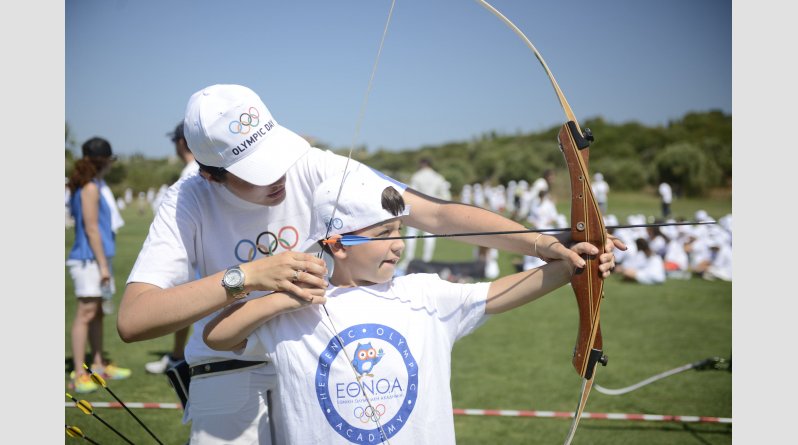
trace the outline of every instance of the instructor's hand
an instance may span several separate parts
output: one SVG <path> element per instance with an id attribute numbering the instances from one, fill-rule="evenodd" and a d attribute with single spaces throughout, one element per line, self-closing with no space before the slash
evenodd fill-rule
<path id="1" fill-rule="evenodd" d="M 303 300 L 311 302 L 314 298 L 323 297 L 328 284 L 324 278 L 328 272 L 323 260 L 312 255 L 305 253 L 288 251 L 273 256 L 261 258 L 241 265 L 246 277 L 245 287 L 247 291 L 286 291 Z"/>

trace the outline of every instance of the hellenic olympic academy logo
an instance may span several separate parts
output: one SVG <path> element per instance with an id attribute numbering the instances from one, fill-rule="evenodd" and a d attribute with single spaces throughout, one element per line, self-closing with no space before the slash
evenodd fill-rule
<path id="1" fill-rule="evenodd" d="M 415 406 L 418 393 L 418 367 L 404 336 L 388 326 L 377 324 L 359 324 L 344 330 L 331 340 L 320 355 L 315 380 L 315 387 L 320 409 L 333 429 L 343 437 L 353 443 L 364 444 L 379 444 L 394 436 L 406 425 Z M 343 342 L 347 352 L 342 352 L 339 338 Z"/>
<path id="2" fill-rule="evenodd" d="M 235 120 L 230 122 L 228 127 L 230 132 L 234 134 L 248 134 L 253 129 L 257 127 L 259 123 L 259 111 L 254 107 L 250 107 L 247 113 L 242 113 L 237 121 Z"/>

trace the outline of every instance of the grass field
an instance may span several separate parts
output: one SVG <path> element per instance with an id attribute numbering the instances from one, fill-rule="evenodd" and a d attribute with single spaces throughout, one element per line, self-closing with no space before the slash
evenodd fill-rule
<path id="1" fill-rule="evenodd" d="M 580 379 L 570 364 L 577 328 L 576 304 L 571 290 L 566 286 L 534 303 L 489 319 L 485 325 L 455 345 L 452 366 L 452 387 L 454 408 L 556 411 L 573 411 L 579 394 Z M 713 356 L 732 358 L 732 284 L 694 279 L 683 281 L 671 280 L 660 286 L 645 286 L 621 282 L 613 276 L 606 283 L 602 314 L 603 349 L 609 358 L 608 366 L 597 370 L 596 383 L 609 388 L 624 387 L 673 368 Z M 593 389 L 585 412 L 711 416 L 732 417 L 732 372 L 713 370 L 689 370 L 624 395 L 607 397 Z M 654 422 L 582 419 L 573 444 L 731 444 L 733 428 L 728 424 Z M 172 336 L 131 344 L 122 343 L 116 332 L 114 315 L 105 319 L 105 351 L 117 364 L 134 369 L 131 379 L 108 382 L 108 386 L 123 402 L 178 402 L 165 377 L 146 374 L 143 365 L 171 349 Z M 539 444 L 562 443 L 571 422 L 567 419 L 455 416 L 458 444 Z M 117 307 L 124 283 L 145 237 L 152 216 L 149 212 L 139 215 L 133 207 L 122 212 L 127 224 L 120 230 L 114 267 L 116 272 Z M 133 409 L 134 413 L 166 444 L 184 444 L 190 427 L 181 423 L 182 411 L 171 409 Z M 654 194 L 614 193 L 610 195 L 610 211 L 623 220 L 630 213 L 659 214 L 659 202 Z M 96 414 L 136 443 L 155 443 L 124 409 L 95 408 Z M 726 192 L 704 200 L 676 200 L 673 205 L 674 214 L 690 217 L 701 207 L 717 218 L 731 212 L 731 196 Z M 65 423 L 80 427 L 85 434 L 102 444 L 123 442 L 101 423 L 71 406 L 65 409 Z M 70 331 L 75 309 L 72 284 L 65 270 L 65 389 L 71 367 Z M 473 247 L 445 239 L 439 239 L 435 261 L 463 261 L 470 258 Z M 112 396 L 103 390 L 81 397 L 90 402 L 114 402 Z M 513 255 L 501 254 L 500 265 L 503 274 L 512 272 Z M 71 247 L 72 229 L 65 236 L 65 249 Z M 79 440 L 66 438 L 66 444 Z"/>

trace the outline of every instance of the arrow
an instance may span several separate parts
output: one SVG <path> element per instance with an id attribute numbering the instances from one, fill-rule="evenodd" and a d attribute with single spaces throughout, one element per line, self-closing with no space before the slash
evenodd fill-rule
<path id="1" fill-rule="evenodd" d="M 93 440 L 84 434 L 79 428 L 75 426 L 65 425 L 66 430 L 66 434 L 71 437 L 77 437 L 82 438 L 92 444 L 96 445 L 100 445 L 99 443 Z"/>
<path id="2" fill-rule="evenodd" d="M 68 393 L 65 395 L 72 400 L 78 408 L 86 414 L 91 415 L 99 421 L 104 425 L 110 429 L 129 444 L 134 445 L 133 443 L 117 430 L 109 424 L 98 415 L 94 411 L 94 410 L 89 402 L 84 400 L 78 400 L 73 397 Z M 70 430 L 68 428 L 68 435 Z"/>
<path id="3" fill-rule="evenodd" d="M 112 395 L 112 396 L 150 435 L 155 439 L 158 444 L 163 445 L 163 444 L 147 426 L 121 401 L 107 386 L 105 380 L 84 363 L 83 366 L 90 374 L 91 379 L 96 383 L 104 388 L 108 392 Z"/>
<path id="4" fill-rule="evenodd" d="M 65 425 L 66 430 L 66 434 L 71 437 L 77 437 L 82 438 L 92 444 L 96 445 L 100 445 L 99 443 L 93 440 L 84 434 L 79 428 L 75 426 Z"/>
<path id="5" fill-rule="evenodd" d="M 350 234 L 344 235 L 334 235 L 323 241 L 324 244 L 334 244 L 338 242 L 345 246 L 352 246 L 362 244 L 371 241 L 406 239 L 435 238 L 470 236 L 481 236 L 507 234 L 522 233 L 535 233 L 566 232 L 572 230 L 569 226 L 568 228 L 532 229 L 509 231 L 483 232 L 460 233 L 450 234 L 430 234 L 410 236 L 405 236 L 374 238 Z M 705 221 L 703 222 L 685 222 L 663 223 L 624 225 L 606 226 L 606 229 L 615 229 L 670 226 L 695 225 L 717 224 L 717 221 Z"/>

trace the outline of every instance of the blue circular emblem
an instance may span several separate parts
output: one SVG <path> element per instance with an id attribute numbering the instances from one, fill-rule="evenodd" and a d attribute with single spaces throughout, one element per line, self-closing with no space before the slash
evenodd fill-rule
<path id="1" fill-rule="evenodd" d="M 362 444 L 379 444 L 398 433 L 406 424 L 414 408 L 418 393 L 418 367 L 405 338 L 392 328 L 379 324 L 359 324 L 342 331 L 330 341 L 320 356 L 315 378 L 317 399 L 324 415 L 333 429 L 350 442 Z M 399 367 L 400 363 L 404 365 L 407 375 L 392 375 Z M 331 370 L 332 363 L 336 364 L 335 378 L 331 379 Z M 342 354 L 341 341 L 349 352 Z M 347 346 L 356 342 L 356 348 Z M 380 373 L 381 368 L 389 372 Z M 348 356 L 354 349 L 354 356 Z"/>

